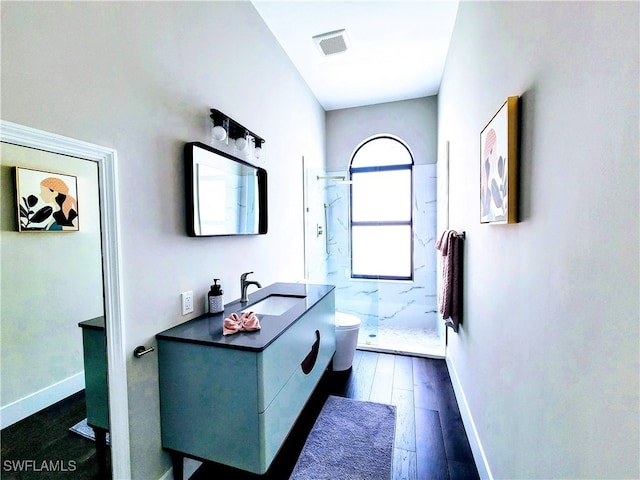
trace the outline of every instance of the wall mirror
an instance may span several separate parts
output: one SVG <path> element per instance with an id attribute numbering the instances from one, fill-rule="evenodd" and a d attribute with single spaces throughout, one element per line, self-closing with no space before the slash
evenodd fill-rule
<path id="1" fill-rule="evenodd" d="M 190 236 L 221 236 L 267 234 L 267 173 L 265 169 L 253 165 L 199 142 L 192 142 L 185 145 L 185 176 L 187 219 L 187 231 Z"/>

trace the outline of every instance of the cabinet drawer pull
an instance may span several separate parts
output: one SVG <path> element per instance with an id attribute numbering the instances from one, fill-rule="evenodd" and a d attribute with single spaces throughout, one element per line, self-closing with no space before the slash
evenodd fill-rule
<path id="1" fill-rule="evenodd" d="M 320 333 L 317 329 L 315 332 L 316 340 L 312 346 L 311 350 L 301 364 L 302 371 L 306 375 L 310 373 L 314 367 L 317 359 L 319 350 L 320 342 Z"/>

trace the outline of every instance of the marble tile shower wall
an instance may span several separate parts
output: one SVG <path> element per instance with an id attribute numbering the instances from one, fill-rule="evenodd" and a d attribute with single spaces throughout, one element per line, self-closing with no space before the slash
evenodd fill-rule
<path id="1" fill-rule="evenodd" d="M 336 310 L 357 315 L 362 321 L 359 337 L 359 344 L 395 349 L 406 349 L 420 352 L 424 349 L 437 348 L 442 345 L 441 332 L 443 328 L 438 318 L 437 305 L 435 241 L 436 237 L 436 165 L 416 165 L 413 170 L 414 278 L 412 282 L 362 280 L 350 279 L 349 229 L 349 189 L 347 185 L 328 182 L 323 185 L 327 212 L 326 229 L 328 245 L 326 282 L 336 286 Z M 343 175 L 345 172 L 327 172 L 327 175 Z M 420 342 L 413 347 L 410 342 Z"/>

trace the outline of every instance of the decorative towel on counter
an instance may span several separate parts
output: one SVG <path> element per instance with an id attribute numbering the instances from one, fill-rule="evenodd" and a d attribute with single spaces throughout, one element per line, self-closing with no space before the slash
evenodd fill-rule
<path id="1" fill-rule="evenodd" d="M 446 324 L 451 327 L 457 332 L 462 318 L 462 266 L 463 238 L 452 230 L 446 230 L 441 236 L 435 246 L 442 254 L 440 269 L 440 290 L 438 293 L 438 304 L 439 310 Z"/>
<path id="2" fill-rule="evenodd" d="M 223 335 L 231 335 L 241 331 L 251 331 L 260 330 L 261 328 L 258 318 L 254 312 L 245 312 L 240 316 L 236 313 L 232 313 L 229 317 L 225 318 L 223 324 Z"/>

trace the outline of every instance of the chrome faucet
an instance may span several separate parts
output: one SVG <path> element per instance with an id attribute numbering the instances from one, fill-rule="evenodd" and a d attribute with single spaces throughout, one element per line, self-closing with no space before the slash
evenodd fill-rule
<path id="1" fill-rule="evenodd" d="M 247 289 L 249 285 L 254 285 L 259 288 L 262 288 L 260 283 L 256 281 L 247 281 L 246 277 L 254 272 L 246 272 L 241 275 L 241 299 L 240 301 L 244 303 L 248 302 L 248 298 Z"/>

